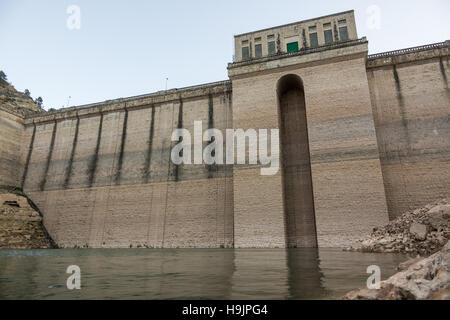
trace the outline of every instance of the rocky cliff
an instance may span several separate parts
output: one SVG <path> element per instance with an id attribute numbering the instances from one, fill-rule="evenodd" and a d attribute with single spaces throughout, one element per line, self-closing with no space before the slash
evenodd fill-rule
<path id="1" fill-rule="evenodd" d="M 0 106 L 7 109 L 15 111 L 23 116 L 28 114 L 45 112 L 39 105 L 34 102 L 32 98 L 24 93 L 18 91 L 10 84 L 4 80 L 0 79 Z"/>
<path id="2" fill-rule="evenodd" d="M 43 225 L 42 218 L 34 204 L 23 194 L 19 191 L 9 190 L 0 190 L 0 249 L 43 249 L 56 248 L 55 244 L 48 234 Z"/>

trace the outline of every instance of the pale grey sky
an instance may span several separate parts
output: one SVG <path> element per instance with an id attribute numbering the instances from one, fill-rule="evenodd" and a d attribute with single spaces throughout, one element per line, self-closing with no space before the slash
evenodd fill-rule
<path id="1" fill-rule="evenodd" d="M 169 77 L 168 88 L 176 88 L 227 79 L 226 63 L 231 62 L 233 51 L 233 35 L 241 33 L 353 9 L 355 10 L 359 36 L 368 37 L 370 53 L 374 53 L 443 41 L 450 39 L 450 0 L 419 1 L 415 0 L 369 0 L 315 0 L 285 0 L 171 1 L 167 1 L 45 0 L 0 0 L 0 69 L 7 73 L 9 81 L 19 90 L 29 89 L 33 97 L 43 96 L 45 108 L 59 108 L 67 105 L 70 96 L 70 105 L 78 105 L 159 91 L 165 89 L 165 78 Z M 81 11 L 80 29 L 71 30 L 66 26 L 69 15 L 66 11 L 70 5 L 77 5 Z M 367 23 L 369 18 L 368 8 L 375 5 L 380 9 L 380 29 L 370 28 Z"/>

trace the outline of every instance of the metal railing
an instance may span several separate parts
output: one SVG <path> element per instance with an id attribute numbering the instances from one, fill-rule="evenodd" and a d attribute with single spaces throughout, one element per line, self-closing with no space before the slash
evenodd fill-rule
<path id="1" fill-rule="evenodd" d="M 432 44 L 414 47 L 386 52 L 374 54 L 368 56 L 368 59 L 371 60 L 379 58 L 392 56 L 410 53 L 433 49 L 438 49 L 442 48 L 447 47 L 450 45 L 450 41 L 446 41 L 444 42 L 436 43 Z"/>

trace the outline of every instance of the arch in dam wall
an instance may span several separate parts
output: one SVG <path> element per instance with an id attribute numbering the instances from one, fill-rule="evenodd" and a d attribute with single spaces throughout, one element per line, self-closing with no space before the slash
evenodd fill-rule
<path id="1" fill-rule="evenodd" d="M 300 77 L 291 73 L 282 77 L 277 84 L 277 90 L 279 113 L 279 119 L 282 165 L 282 177 L 286 242 L 286 246 L 291 248 L 302 247 L 317 247 L 317 237 L 315 215 L 313 190 L 307 121 L 305 95 L 303 83 Z"/>

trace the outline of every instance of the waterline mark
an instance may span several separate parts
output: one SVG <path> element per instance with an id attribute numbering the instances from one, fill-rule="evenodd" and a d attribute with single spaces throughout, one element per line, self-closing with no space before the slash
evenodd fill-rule
<path id="1" fill-rule="evenodd" d="M 224 136 L 221 130 L 213 128 L 208 129 L 203 133 L 202 121 L 194 121 L 194 128 L 193 139 L 190 131 L 186 129 L 177 129 L 173 131 L 171 138 L 172 142 L 179 142 L 172 148 L 171 155 L 171 160 L 174 164 L 179 165 L 183 164 L 188 165 L 194 164 L 221 165 L 226 164 L 231 165 L 235 164 L 244 165 L 244 164 L 269 166 L 261 168 L 261 175 L 268 176 L 277 174 L 279 170 L 279 163 L 280 159 L 279 150 L 279 129 L 270 129 L 270 156 L 268 153 L 269 149 L 268 144 L 268 129 L 248 129 L 244 131 L 243 129 L 225 129 L 226 146 L 224 151 Z M 203 142 L 209 142 L 204 149 Z M 193 150 L 193 162 L 192 159 L 192 148 Z"/>

